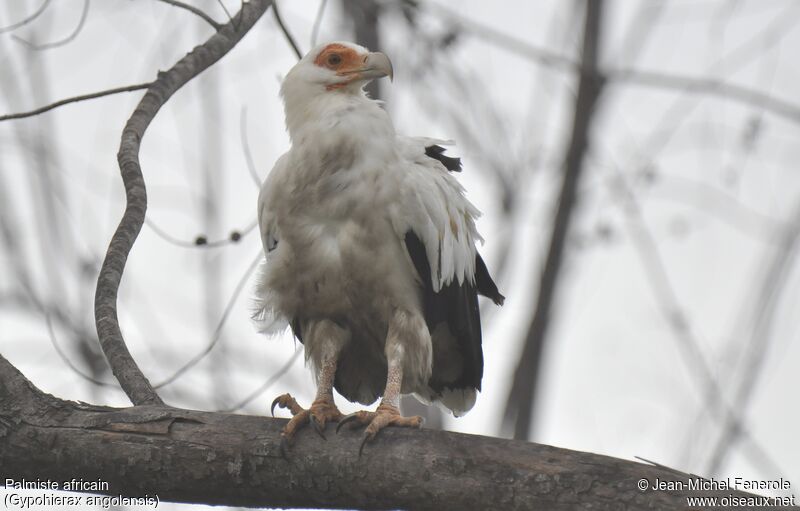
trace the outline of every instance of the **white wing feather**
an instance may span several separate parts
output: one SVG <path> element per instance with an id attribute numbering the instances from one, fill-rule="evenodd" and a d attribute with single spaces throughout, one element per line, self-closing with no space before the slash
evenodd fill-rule
<path id="1" fill-rule="evenodd" d="M 425 154 L 425 147 L 435 144 L 449 145 L 449 142 L 432 139 L 397 137 L 399 152 L 404 164 L 400 181 L 400 195 L 396 210 L 390 212 L 394 229 L 402 241 L 409 230 L 414 232 L 424 244 L 431 269 L 432 285 L 435 293 L 455 279 L 460 284 L 466 280 L 474 283 L 476 250 L 475 241 L 482 240 L 477 232 L 474 221 L 481 214 L 465 197 L 463 188 L 441 163 Z"/>
<path id="2" fill-rule="evenodd" d="M 259 332 L 268 335 L 278 334 L 284 331 L 288 325 L 288 320 L 280 310 L 277 297 L 272 289 L 267 286 L 264 277 L 270 257 L 270 253 L 277 248 L 280 240 L 280 234 L 275 212 L 272 207 L 274 203 L 274 194 L 279 193 L 283 186 L 288 159 L 285 153 L 276 163 L 262 185 L 258 200 L 258 223 L 266 260 L 260 267 L 255 290 L 255 300 L 252 318 Z"/>

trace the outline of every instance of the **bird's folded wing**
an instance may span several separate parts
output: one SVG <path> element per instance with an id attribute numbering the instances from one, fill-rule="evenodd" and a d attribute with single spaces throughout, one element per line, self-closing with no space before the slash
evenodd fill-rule
<path id="1" fill-rule="evenodd" d="M 454 280 L 460 284 L 465 281 L 474 282 L 476 267 L 476 256 L 475 241 L 482 241 L 477 232 L 474 221 L 481 213 L 465 198 L 463 188 L 439 159 L 426 155 L 426 144 L 443 142 L 426 139 L 398 139 L 404 167 L 399 170 L 400 177 L 399 196 L 390 213 L 394 229 L 400 239 L 405 241 L 407 233 L 412 232 L 423 243 L 430 267 L 431 283 L 435 292 Z"/>
<path id="2" fill-rule="evenodd" d="M 265 254 L 268 259 L 270 253 L 278 247 L 280 236 L 274 208 L 277 197 L 281 190 L 287 163 L 287 158 L 285 154 L 276 163 L 264 182 L 259 195 L 257 209 L 259 229 Z M 280 333 L 285 329 L 289 322 L 288 318 L 284 317 L 277 305 L 277 297 L 267 285 L 264 277 L 267 263 L 265 261 L 259 269 L 255 293 L 254 309 L 251 316 L 254 321 L 259 332 L 269 335 Z"/>

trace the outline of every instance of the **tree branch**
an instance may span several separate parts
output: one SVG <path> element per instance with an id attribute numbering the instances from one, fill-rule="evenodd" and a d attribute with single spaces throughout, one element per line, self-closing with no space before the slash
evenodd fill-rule
<path id="1" fill-rule="evenodd" d="M 292 49 L 296 56 L 298 60 L 302 59 L 303 55 L 299 47 L 294 38 L 289 31 L 283 20 L 277 7 L 277 4 L 273 4 L 273 14 L 278 25 Z"/>
<path id="2" fill-rule="evenodd" d="M 147 128 L 160 109 L 177 90 L 227 54 L 250 29 L 271 4 L 271 0 L 252 0 L 244 5 L 238 14 L 203 44 L 197 47 L 179 61 L 168 71 L 159 73 L 157 80 L 153 82 L 128 121 L 123 131 L 118 159 L 125 188 L 127 204 L 123 216 L 111 241 L 98 278 L 95 300 L 95 319 L 99 340 L 113 373 L 128 396 L 135 405 L 163 403 L 136 364 L 126 346 L 120 330 L 117 314 L 117 294 L 127 258 L 144 222 L 147 203 L 146 190 L 138 156 L 141 141 Z"/>
<path id="3" fill-rule="evenodd" d="M 767 93 L 736 84 L 712 78 L 701 78 L 668 73 L 633 69 L 612 69 L 606 74 L 607 84 L 633 85 L 657 89 L 674 90 L 689 94 L 705 95 L 731 99 L 746 105 L 758 106 L 771 113 L 794 123 L 800 123 L 800 105 L 795 104 L 778 98 Z"/>
<path id="4" fill-rule="evenodd" d="M 108 482 L 108 489 L 96 493 L 137 498 L 157 496 L 162 501 L 234 506 L 381 509 L 455 510 L 500 508 L 512 510 L 544 509 L 553 510 L 685 509 L 687 496 L 754 497 L 737 491 L 640 491 L 636 486 L 640 479 L 689 482 L 690 476 L 662 467 L 529 443 L 431 430 L 387 429 L 369 446 L 361 458 L 357 455 L 362 433 L 346 431 L 320 439 L 310 427 L 301 431 L 286 461 L 280 455 L 280 432 L 286 420 L 185 410 L 155 405 L 118 409 L 61 400 L 40 391 L 0 355 L 0 466 L 4 467 L 3 479 L 54 481 L 78 479 Z"/>
<path id="5" fill-rule="evenodd" d="M 153 82 L 139 84 L 115 88 L 73 97 L 63 99 L 42 107 L 30 111 L 4 115 L 0 116 L 0 121 L 2 121 L 32 117 L 46 112 L 67 104 L 93 99 L 115 94 L 140 90 L 145 89 L 151 86 Z"/>
<path id="6" fill-rule="evenodd" d="M 47 8 L 52 0 L 44 0 L 38 9 L 33 13 L 27 17 L 20 21 L 4 27 L 0 27 L 0 34 L 14 30 L 30 23 L 40 16 Z"/>
<path id="7" fill-rule="evenodd" d="M 588 144 L 588 133 L 596 102 L 602 88 L 603 79 L 597 68 L 598 53 L 601 41 L 600 36 L 602 0 L 591 0 L 586 3 L 582 64 L 575 109 L 571 140 L 565 156 L 563 181 L 553 225 L 547 258 L 539 282 L 536 308 L 527 333 L 521 357 L 516 369 L 507 401 L 504 417 L 505 422 L 515 421 L 514 439 L 528 439 L 530 419 L 541 360 L 563 255 L 565 242 L 576 203 L 576 192 L 583 166 L 584 154 Z"/>
<path id="8" fill-rule="evenodd" d="M 776 97 L 765 92 L 754 90 L 745 86 L 712 78 L 706 78 L 628 68 L 610 68 L 603 72 L 608 85 L 629 85 L 730 99 L 744 105 L 756 106 L 794 123 L 800 123 L 800 105 Z M 487 42 L 544 67 L 558 72 L 575 73 L 580 72 L 580 63 L 569 57 L 532 44 L 516 36 L 468 19 L 452 9 L 433 2 L 425 2 L 424 5 L 436 12 L 455 21 L 469 33 Z M 773 27 L 766 28 L 773 31 Z"/>
<path id="9" fill-rule="evenodd" d="M 188 11 L 196 15 L 201 18 L 214 28 L 217 32 L 221 29 L 222 25 L 216 21 L 203 11 L 193 6 L 177 0 L 159 0 L 162 2 Z"/>
<path id="10" fill-rule="evenodd" d="M 14 40 L 26 46 L 32 50 L 39 51 L 51 49 L 63 46 L 71 42 L 79 35 L 83 28 L 87 19 L 89 10 L 90 2 L 89 0 L 84 0 L 84 3 L 81 16 L 75 29 L 66 37 L 60 40 L 48 43 L 39 44 L 26 40 L 15 35 L 11 36 Z"/>

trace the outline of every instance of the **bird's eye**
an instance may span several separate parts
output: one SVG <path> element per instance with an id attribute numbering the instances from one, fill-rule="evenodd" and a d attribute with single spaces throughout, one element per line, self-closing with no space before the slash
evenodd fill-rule
<path id="1" fill-rule="evenodd" d="M 327 61 L 330 66 L 336 66 L 340 64 L 342 60 L 342 58 L 339 54 L 333 53 L 335 54 L 331 54 L 328 58 Z"/>

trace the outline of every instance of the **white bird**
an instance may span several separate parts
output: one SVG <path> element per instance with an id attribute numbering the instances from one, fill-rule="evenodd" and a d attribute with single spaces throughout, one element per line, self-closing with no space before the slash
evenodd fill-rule
<path id="1" fill-rule="evenodd" d="M 362 88 L 372 79 L 393 75 L 391 61 L 384 55 L 347 42 L 323 44 L 310 51 L 285 77 L 281 88 L 291 149 L 279 158 L 262 187 L 258 202 L 259 225 L 266 259 L 256 291 L 257 309 L 253 317 L 268 334 L 290 324 L 317 376 L 318 394 L 309 409 L 302 409 L 288 393 L 278 397 L 271 405 L 289 409 L 293 415 L 282 434 L 284 453 L 298 428 L 310 422 L 321 436 L 326 422 L 339 421 L 368 426 L 362 447 L 386 425 L 420 427 L 421 417 L 402 417 L 398 409 L 400 394 L 412 394 L 425 403 L 437 401 L 459 416 L 472 408 L 481 385 L 483 363 L 477 293 L 487 296 L 499 305 L 504 301 L 474 246 L 479 237 L 474 222 L 480 212 L 464 197 L 464 190 L 449 171 L 460 171 L 461 161 L 444 155 L 443 141 L 399 136 L 381 103 L 368 98 Z M 383 396 L 375 412 L 360 411 L 344 418 L 334 403 L 333 387 L 348 400 L 368 405 Z"/>

